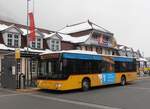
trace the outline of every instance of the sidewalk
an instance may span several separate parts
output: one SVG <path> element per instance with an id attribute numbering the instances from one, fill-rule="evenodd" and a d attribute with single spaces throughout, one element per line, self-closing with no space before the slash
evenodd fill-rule
<path id="1" fill-rule="evenodd" d="M 150 79 L 150 76 L 147 74 L 145 74 L 141 76 L 138 76 L 138 80 L 143 79 Z"/>

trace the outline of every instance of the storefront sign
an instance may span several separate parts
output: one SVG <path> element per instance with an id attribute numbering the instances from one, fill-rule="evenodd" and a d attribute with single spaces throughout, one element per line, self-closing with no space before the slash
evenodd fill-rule
<path id="1" fill-rule="evenodd" d="M 45 54 L 41 56 L 41 59 L 47 59 L 51 58 L 52 59 L 59 58 L 59 54 L 55 53 L 53 54 Z"/>

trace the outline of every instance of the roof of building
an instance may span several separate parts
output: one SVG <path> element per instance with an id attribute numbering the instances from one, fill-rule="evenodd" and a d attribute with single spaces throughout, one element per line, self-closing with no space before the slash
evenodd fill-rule
<path id="1" fill-rule="evenodd" d="M 59 36 L 63 39 L 60 40 L 73 43 L 81 43 L 86 41 L 91 35 L 90 34 L 78 37 L 73 37 L 70 35 L 65 34 L 61 33 L 56 33 L 58 32 L 54 33 L 53 33 L 49 35 L 46 35 L 48 36 L 44 38 L 49 38 L 55 35 L 58 36 Z"/>
<path id="2" fill-rule="evenodd" d="M 8 28 L 8 26 L 4 24 L 0 24 L 0 31 L 2 31 Z"/>
<path id="3" fill-rule="evenodd" d="M 27 33 L 27 26 L 20 24 L 18 24 L 6 21 L 0 20 L 0 31 L 2 31 L 13 26 L 15 26 L 23 32 L 23 35 L 26 35 Z M 35 28 L 45 35 L 47 35 L 51 33 L 52 33 L 54 32 L 46 29 L 39 28 Z"/>
<path id="4" fill-rule="evenodd" d="M 59 31 L 59 32 L 68 34 L 73 33 L 84 31 L 93 29 L 103 32 L 109 33 L 113 34 L 111 32 L 100 26 L 99 26 L 92 22 L 88 20 L 88 21 L 83 22 L 71 25 L 67 25 L 67 26 L 60 30 Z"/>
<path id="5" fill-rule="evenodd" d="M 73 37 L 69 35 L 63 34 L 58 33 L 58 36 L 59 34 L 62 38 L 62 41 L 65 41 L 73 43 L 81 43 L 86 41 L 90 36 L 90 34 L 83 36 L 77 37 Z"/>
<path id="6" fill-rule="evenodd" d="M 139 58 L 135 60 L 142 62 L 141 61 L 145 62 L 149 61 L 145 58 Z"/>
<path id="7" fill-rule="evenodd" d="M 28 47 L 28 51 L 31 52 L 41 53 L 44 52 L 49 52 L 52 51 L 48 49 L 44 50 L 40 50 L 29 48 Z M 9 47 L 3 44 L 0 44 L 0 50 L 9 50 L 14 51 L 15 49 L 16 48 Z M 20 51 L 27 51 L 27 47 L 23 47 L 25 48 L 20 48 Z"/>
<path id="8" fill-rule="evenodd" d="M 118 49 L 123 50 L 129 51 L 133 51 L 136 52 L 137 50 L 130 47 L 126 47 L 128 46 L 118 44 L 117 47 L 118 45 Z"/>

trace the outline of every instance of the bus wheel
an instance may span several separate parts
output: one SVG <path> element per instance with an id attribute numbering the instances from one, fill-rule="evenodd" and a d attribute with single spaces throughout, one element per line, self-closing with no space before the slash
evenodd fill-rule
<path id="1" fill-rule="evenodd" d="M 121 79 L 121 85 L 124 86 L 126 85 L 126 80 L 125 76 L 122 76 Z"/>
<path id="2" fill-rule="evenodd" d="M 90 88 L 90 80 L 88 79 L 83 79 L 82 84 L 82 90 L 84 91 L 88 91 Z"/>

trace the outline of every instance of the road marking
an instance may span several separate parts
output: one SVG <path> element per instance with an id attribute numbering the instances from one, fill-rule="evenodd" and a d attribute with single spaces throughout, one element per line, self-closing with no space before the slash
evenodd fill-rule
<path id="1" fill-rule="evenodd" d="M 32 95 L 29 96 L 31 96 L 40 98 L 50 100 L 61 102 L 66 103 L 74 104 L 84 106 L 95 108 L 104 109 L 120 109 L 122 108 L 113 107 L 102 105 L 95 104 L 83 102 L 70 100 L 64 99 L 53 97 L 48 97 L 40 95 L 34 95 L 36 94 Z"/>
<path id="2" fill-rule="evenodd" d="M 4 97 L 8 97 L 20 95 L 27 95 L 32 93 L 17 93 L 15 94 L 10 94 L 0 95 L 0 98 Z"/>

